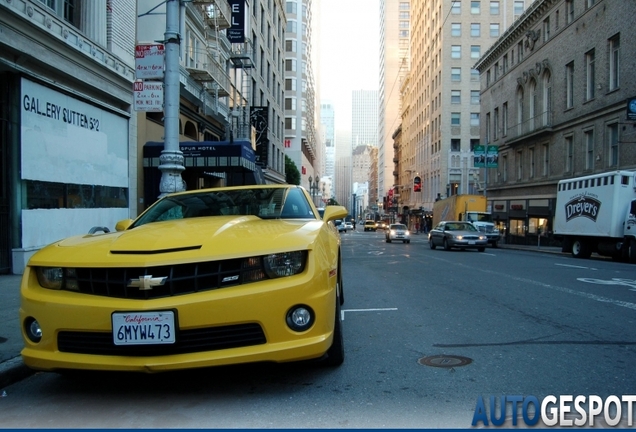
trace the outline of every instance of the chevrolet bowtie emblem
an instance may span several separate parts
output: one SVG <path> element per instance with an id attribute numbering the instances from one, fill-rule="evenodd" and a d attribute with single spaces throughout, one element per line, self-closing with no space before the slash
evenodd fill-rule
<path id="1" fill-rule="evenodd" d="M 150 290 L 154 287 L 164 285 L 168 277 L 157 277 L 153 278 L 152 275 L 145 275 L 147 276 L 142 276 L 137 279 L 131 279 L 128 283 L 127 287 L 137 287 L 141 290 Z"/>

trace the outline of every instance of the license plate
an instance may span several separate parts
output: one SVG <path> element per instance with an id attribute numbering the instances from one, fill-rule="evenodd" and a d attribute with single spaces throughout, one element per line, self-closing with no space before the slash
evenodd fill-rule
<path id="1" fill-rule="evenodd" d="M 473 245 L 477 243 L 474 241 L 468 241 L 469 246 L 470 245 Z"/>
<path id="2" fill-rule="evenodd" d="M 159 312 L 138 312 L 116 313 L 112 314 L 113 341 L 115 345 L 138 345 L 161 344 L 171 344 L 175 343 L 175 334 L 174 311 L 161 311 Z"/>

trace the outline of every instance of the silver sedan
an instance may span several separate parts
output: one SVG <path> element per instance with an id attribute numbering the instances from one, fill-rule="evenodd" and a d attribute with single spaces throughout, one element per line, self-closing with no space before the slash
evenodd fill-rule
<path id="1" fill-rule="evenodd" d="M 469 248 L 476 249 L 480 252 L 484 251 L 487 244 L 487 236 L 481 233 L 469 222 L 457 221 L 442 221 L 433 229 L 429 233 L 429 247 L 434 250 L 437 246 L 441 246 L 446 250 L 450 250 L 454 248 L 468 249 Z"/>

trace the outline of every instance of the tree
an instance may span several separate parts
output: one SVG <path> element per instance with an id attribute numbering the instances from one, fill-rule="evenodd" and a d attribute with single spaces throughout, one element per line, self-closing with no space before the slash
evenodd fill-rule
<path id="1" fill-rule="evenodd" d="M 285 168 L 286 182 L 289 184 L 300 185 L 301 177 L 297 167 L 293 161 L 285 154 Z"/>

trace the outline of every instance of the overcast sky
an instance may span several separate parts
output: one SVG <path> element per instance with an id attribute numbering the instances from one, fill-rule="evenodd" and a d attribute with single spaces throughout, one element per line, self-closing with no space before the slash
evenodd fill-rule
<path id="1" fill-rule="evenodd" d="M 321 29 L 313 34 L 320 39 L 320 102 L 330 101 L 334 105 L 336 130 L 351 130 L 351 106 L 352 90 L 378 90 L 379 24 L 379 0 L 318 0 L 321 16 Z"/>

